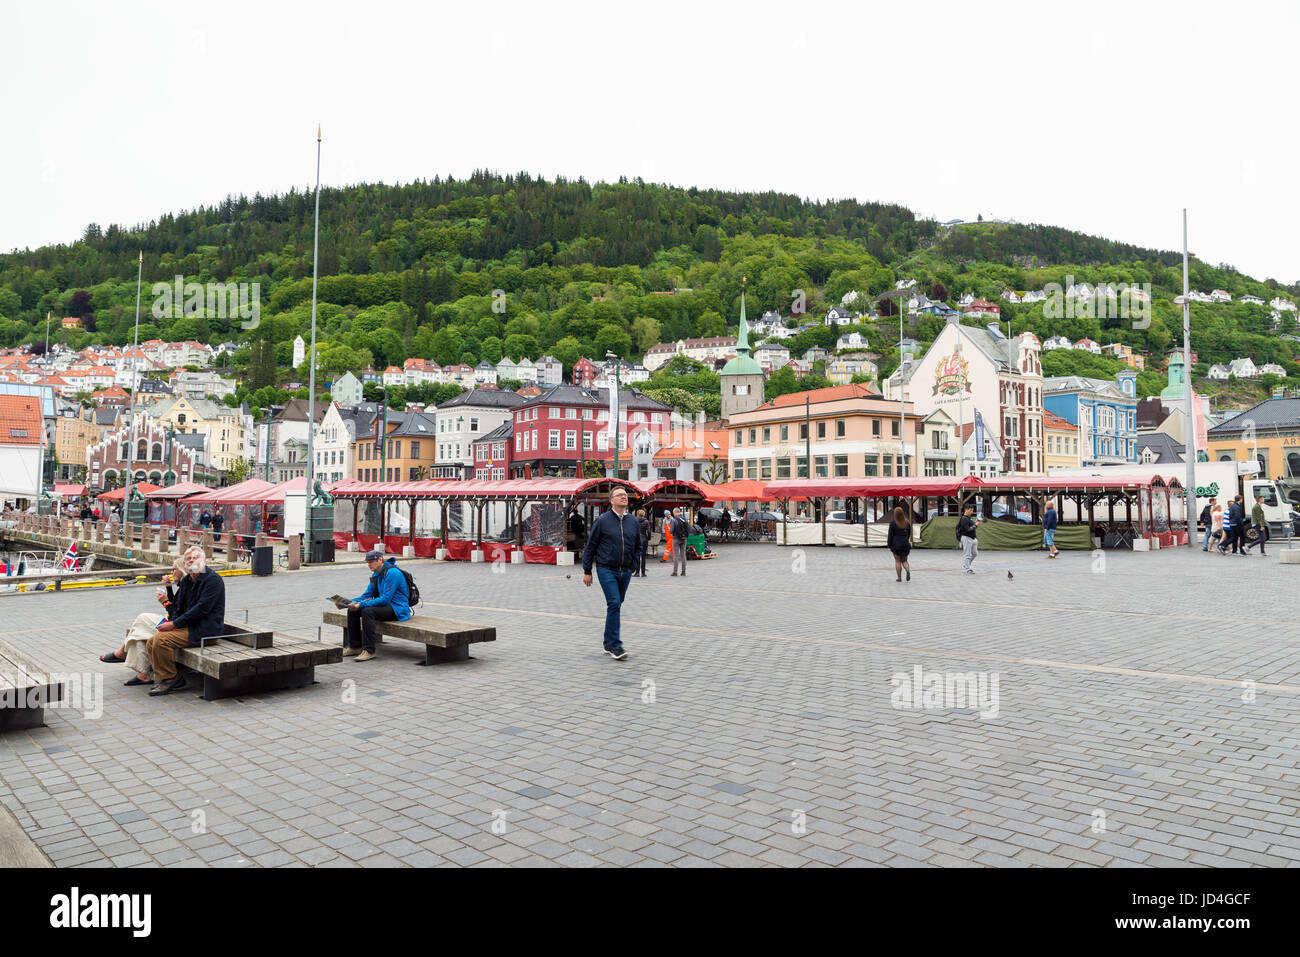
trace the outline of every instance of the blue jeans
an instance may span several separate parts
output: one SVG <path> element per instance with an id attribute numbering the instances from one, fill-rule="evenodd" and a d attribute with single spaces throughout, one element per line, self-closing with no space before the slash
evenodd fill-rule
<path id="1" fill-rule="evenodd" d="M 597 578 L 606 598 L 607 606 L 606 620 L 604 632 L 604 649 L 613 650 L 621 645 L 620 634 L 620 620 L 621 606 L 625 598 L 632 574 L 631 570 L 616 571 L 598 565 L 596 569 Z"/>
<path id="2" fill-rule="evenodd" d="M 1208 550 L 1208 547 L 1213 529 L 1212 523 L 1206 522 L 1203 543 L 1203 550 Z"/>

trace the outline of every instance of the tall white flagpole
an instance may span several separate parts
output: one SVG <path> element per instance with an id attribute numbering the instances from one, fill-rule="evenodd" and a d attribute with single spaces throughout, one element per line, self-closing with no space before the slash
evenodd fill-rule
<path id="1" fill-rule="evenodd" d="M 1195 466 L 1197 454 L 1195 421 L 1193 403 L 1190 339 L 1190 314 L 1187 237 L 1187 209 L 1183 208 L 1183 321 L 1184 343 L 1184 381 L 1186 408 L 1185 479 L 1186 521 L 1188 532 L 1188 546 L 1194 545 L 1197 516 L 1194 510 L 1196 499 Z"/>
<path id="2" fill-rule="evenodd" d="M 305 508 L 310 507 L 314 474 L 314 439 L 315 425 L 314 416 L 316 344 L 319 228 L 319 201 L 321 141 L 321 129 L 318 124 L 318 147 L 315 210 L 315 231 L 313 251 L 313 275 L 311 317 L 311 341 L 309 367 L 309 409 L 308 422 L 306 483 L 304 501 Z M 304 522 L 308 513 L 304 512 Z"/>

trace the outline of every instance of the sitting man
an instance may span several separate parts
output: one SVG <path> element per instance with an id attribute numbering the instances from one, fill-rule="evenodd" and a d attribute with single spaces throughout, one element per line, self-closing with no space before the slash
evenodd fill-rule
<path id="1" fill-rule="evenodd" d="M 365 556 L 366 563 L 372 573 L 367 589 L 362 595 L 348 603 L 337 603 L 338 608 L 347 610 L 348 647 L 343 650 L 344 657 L 356 656 L 358 663 L 376 658 L 374 621 L 404 621 L 411 618 L 406 577 L 397 567 L 393 558 L 385 560 L 381 552 L 372 549 Z"/>
<path id="2" fill-rule="evenodd" d="M 147 651 L 157 685 L 148 693 L 152 696 L 169 694 L 186 686 L 186 679 L 178 674 L 174 659 L 174 648 L 200 645 L 202 640 L 222 634 L 224 629 L 225 591 L 223 579 L 206 566 L 206 556 L 201 546 L 192 546 L 184 553 L 183 562 L 188 578 L 188 586 L 178 592 L 175 606 L 169 619 L 158 624 L 158 631 L 147 641 Z"/>

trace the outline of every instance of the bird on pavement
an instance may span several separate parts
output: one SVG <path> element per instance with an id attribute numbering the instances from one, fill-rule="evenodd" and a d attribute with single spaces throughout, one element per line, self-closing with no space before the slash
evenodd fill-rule
<path id="1" fill-rule="evenodd" d="M 1014 578 L 1013 573 L 1009 570 L 1008 569 L 1007 575 L 1008 579 L 1012 579 Z"/>

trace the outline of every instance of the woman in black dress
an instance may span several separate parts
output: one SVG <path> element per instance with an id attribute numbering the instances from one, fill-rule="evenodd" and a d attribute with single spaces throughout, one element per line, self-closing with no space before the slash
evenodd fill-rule
<path id="1" fill-rule="evenodd" d="M 908 561 L 911 546 L 912 526 L 901 507 L 895 507 L 888 531 L 888 547 L 894 556 L 897 578 L 901 582 L 906 571 L 907 581 L 910 581 L 910 568 Z"/>

